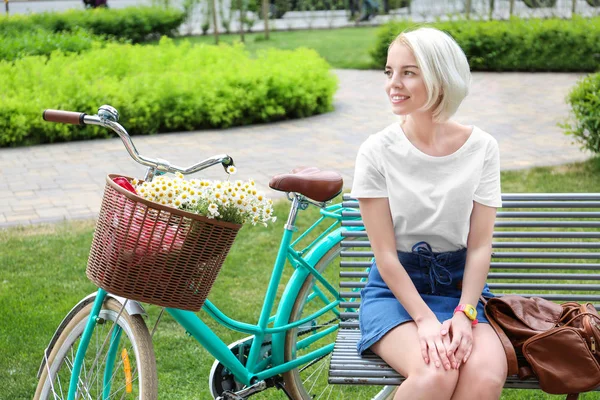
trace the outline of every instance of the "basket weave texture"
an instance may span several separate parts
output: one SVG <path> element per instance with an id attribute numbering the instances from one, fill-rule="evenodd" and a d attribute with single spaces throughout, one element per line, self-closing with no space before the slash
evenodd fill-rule
<path id="1" fill-rule="evenodd" d="M 88 278 L 98 286 L 113 294 L 136 300 L 161 306 L 194 311 L 200 310 L 242 225 L 219 221 L 148 201 L 122 188 L 112 180 L 119 175 L 107 175 L 106 185 L 86 271 Z"/>

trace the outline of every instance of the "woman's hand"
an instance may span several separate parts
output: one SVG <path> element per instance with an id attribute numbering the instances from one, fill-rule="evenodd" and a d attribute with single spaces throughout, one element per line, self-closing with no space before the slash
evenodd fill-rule
<path id="1" fill-rule="evenodd" d="M 451 337 L 451 343 L 446 347 L 447 351 L 447 355 L 452 361 L 452 366 L 454 369 L 458 369 L 461 363 L 466 363 L 471 353 L 473 340 L 472 327 L 472 321 L 462 312 L 458 312 L 454 314 L 453 318 L 445 321 L 442 325 L 441 333 L 446 343 L 447 343 Z"/>
<path id="2" fill-rule="evenodd" d="M 434 317 L 430 317 L 423 320 L 417 324 L 419 338 L 423 359 L 427 365 L 431 360 L 438 369 L 442 365 L 446 370 L 450 370 L 451 366 L 447 349 L 443 342 L 441 333 L 442 327 L 439 321 Z"/>

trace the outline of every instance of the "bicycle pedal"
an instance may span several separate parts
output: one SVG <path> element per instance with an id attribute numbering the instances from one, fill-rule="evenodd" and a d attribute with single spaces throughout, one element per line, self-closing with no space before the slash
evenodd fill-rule
<path id="1" fill-rule="evenodd" d="M 220 396 L 215 400 L 244 400 L 246 399 L 234 393 L 229 391 L 226 391 L 222 393 L 222 396 Z"/>

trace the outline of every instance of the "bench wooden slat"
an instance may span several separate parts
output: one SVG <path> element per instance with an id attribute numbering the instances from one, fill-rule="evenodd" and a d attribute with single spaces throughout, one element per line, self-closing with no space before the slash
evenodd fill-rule
<path id="1" fill-rule="evenodd" d="M 550 231 L 546 232 L 538 231 L 526 231 L 522 232 L 514 231 L 495 231 L 493 235 L 494 238 L 562 238 L 566 239 L 569 238 L 600 238 L 600 232 L 568 232 Z M 342 236 L 350 238 L 368 238 L 366 231 L 342 231 Z"/>
<path id="2" fill-rule="evenodd" d="M 549 200 L 543 201 L 532 201 L 506 200 L 503 195 L 502 209 L 517 209 L 530 208 L 543 209 L 547 208 L 570 209 L 581 209 L 600 208 L 600 201 L 572 201 L 574 200 L 556 201 Z M 351 209 L 360 209 L 359 202 L 355 200 L 342 201 L 343 207 Z"/>
<path id="3" fill-rule="evenodd" d="M 549 211 L 531 211 L 527 212 L 519 211 L 501 211 L 496 213 L 496 218 L 504 219 L 507 218 L 559 218 L 563 219 L 584 218 L 600 218 L 600 212 L 588 211 L 586 212 L 582 211 L 578 212 L 568 211 L 563 212 Z M 341 215 L 345 218 L 360 218 L 361 216 L 360 211 L 343 211 Z"/>
<path id="4" fill-rule="evenodd" d="M 492 252 L 492 258 L 511 258 L 528 259 L 532 258 L 541 259 L 600 259 L 600 252 L 590 252 L 586 253 L 572 252 Z M 340 257 L 347 258 L 373 258 L 375 254 L 371 251 L 357 251 L 345 250 L 340 252 Z"/>
<path id="5" fill-rule="evenodd" d="M 600 222 L 590 221 L 498 221 L 494 224 L 496 228 L 503 228 L 507 227 L 514 228 L 518 227 L 525 228 L 600 228 Z M 362 220 L 342 220 L 341 226 L 345 227 L 364 227 Z"/>
<path id="6" fill-rule="evenodd" d="M 600 270 L 600 263 L 540 263 L 536 262 L 526 263 L 512 262 L 508 263 L 500 262 L 491 262 L 491 269 L 549 269 L 556 270 L 556 269 L 563 270 Z M 372 265 L 372 261 L 340 261 L 340 268 L 367 268 Z"/>
<path id="7" fill-rule="evenodd" d="M 526 289 L 528 290 L 561 291 L 600 291 L 600 285 L 586 284 L 556 284 L 534 283 L 506 283 L 487 283 L 491 291 L 498 290 L 522 290 Z M 341 288 L 363 288 L 367 285 L 365 281 L 344 281 L 339 283 Z"/>
<path id="8" fill-rule="evenodd" d="M 592 242 L 534 242 L 492 242 L 492 248 L 526 248 L 531 249 L 542 248 L 579 249 L 583 248 L 592 249 L 600 249 L 600 243 Z M 346 248 L 370 248 L 371 246 L 369 241 L 341 241 L 341 247 Z"/>
<path id="9" fill-rule="evenodd" d="M 589 302 L 600 302 L 600 294 L 577 294 L 559 293 L 561 294 L 553 293 L 509 293 L 516 295 L 526 297 L 541 297 L 551 301 L 566 301 Z M 339 296 L 344 299 L 354 299 L 360 298 L 360 292 L 358 291 L 349 292 L 341 291 Z M 497 297 L 501 297 L 504 293 L 493 293 Z"/>
<path id="10" fill-rule="evenodd" d="M 339 308 L 342 309 L 356 309 L 360 308 L 362 302 L 358 301 L 343 301 L 339 303 Z M 600 304 L 594 304 L 594 307 L 598 310 L 600 310 Z"/>
<path id="11" fill-rule="evenodd" d="M 537 274 L 535 273 L 503 273 L 493 272 L 488 274 L 487 278 L 488 280 L 503 279 L 535 280 L 600 280 L 600 274 L 576 274 L 564 273 L 560 274 L 542 273 Z M 369 273 L 366 271 L 343 271 L 338 275 L 342 278 L 367 278 Z"/>
<path id="12" fill-rule="evenodd" d="M 556 200 L 565 201 L 600 201 L 600 193 L 502 193 L 502 200 L 505 201 L 546 201 L 551 200 L 558 201 Z M 343 194 L 343 200 L 347 201 L 351 200 L 356 201 L 349 193 Z"/>

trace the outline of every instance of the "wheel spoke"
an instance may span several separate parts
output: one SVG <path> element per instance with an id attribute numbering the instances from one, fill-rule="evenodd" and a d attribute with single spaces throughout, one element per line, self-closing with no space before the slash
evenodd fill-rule
<path id="1" fill-rule="evenodd" d="M 156 370 L 151 338 L 142 317 L 138 315 L 131 316 L 127 314 L 121 304 L 110 298 L 102 308 L 99 315 L 106 323 L 95 325 L 94 336 L 85 354 L 77 384 L 77 397 L 84 400 L 101 399 L 139 399 L 142 392 L 145 398 L 156 399 Z M 43 370 L 36 394 L 36 399 L 66 398 L 61 381 L 69 382 L 73 371 L 74 360 L 93 305 L 89 303 L 73 315 L 54 343 L 54 348 L 49 350 L 46 359 L 46 366 Z M 120 350 L 127 349 L 131 363 L 131 369 L 127 369 L 127 375 L 123 374 L 125 361 L 122 356 L 118 359 L 109 355 L 109 349 L 119 354 Z M 114 340 L 110 341 L 113 333 L 118 326 L 122 331 L 118 342 Z M 104 398 L 104 380 L 111 384 L 110 391 Z M 111 365 L 106 365 L 108 359 L 112 359 Z M 131 382 L 133 391 L 128 389 Z M 111 343 L 112 347 L 106 344 Z M 103 372 L 109 375 L 104 376 Z"/>

